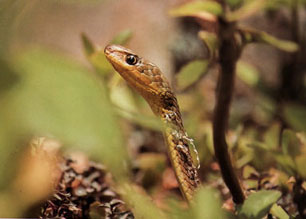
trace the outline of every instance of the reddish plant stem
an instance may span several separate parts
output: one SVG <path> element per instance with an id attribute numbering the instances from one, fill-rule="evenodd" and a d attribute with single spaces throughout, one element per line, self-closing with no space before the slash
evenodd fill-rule
<path id="1" fill-rule="evenodd" d="M 229 111 L 234 87 L 234 80 L 236 65 L 236 63 L 240 55 L 240 49 L 236 42 L 234 34 L 235 26 L 233 23 L 228 23 L 220 19 L 219 24 L 219 34 L 220 44 L 219 53 L 220 73 L 217 92 L 216 103 L 213 122 L 213 138 L 215 155 L 219 163 L 223 179 L 232 194 L 233 200 L 236 204 L 242 204 L 245 198 L 238 179 L 235 173 L 228 150 L 228 146 L 226 142 L 226 133 L 228 122 Z"/>

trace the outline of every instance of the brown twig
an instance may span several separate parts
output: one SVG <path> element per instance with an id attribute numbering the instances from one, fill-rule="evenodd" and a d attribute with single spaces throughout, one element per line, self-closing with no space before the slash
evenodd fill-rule
<path id="1" fill-rule="evenodd" d="M 240 49 L 235 39 L 234 33 L 235 31 L 235 23 L 229 23 L 220 18 L 219 21 L 219 31 L 220 43 L 219 52 L 220 74 L 218 83 L 217 98 L 217 102 L 215 107 L 213 123 L 213 137 L 215 153 L 217 160 L 218 160 L 223 178 L 233 197 L 233 201 L 237 204 L 242 204 L 245 198 L 238 179 L 235 173 L 228 150 L 228 148 L 225 137 L 227 127 L 230 105 L 233 92 L 236 63 L 240 55 Z"/>
<path id="2" fill-rule="evenodd" d="M 304 59 L 305 53 L 305 40 L 302 36 L 300 30 L 300 25 L 299 4 L 299 0 L 292 0 L 291 3 L 291 25 L 290 23 L 291 39 L 292 41 L 299 45 L 299 50 L 291 54 L 290 53 L 290 58 L 285 61 L 281 73 L 281 85 L 279 89 L 279 98 L 283 103 L 283 100 L 288 101 L 298 101 L 303 103 L 303 97 L 305 97 L 303 90 L 303 80 L 305 69 L 305 63 Z M 282 108 L 282 105 L 279 106 Z"/>

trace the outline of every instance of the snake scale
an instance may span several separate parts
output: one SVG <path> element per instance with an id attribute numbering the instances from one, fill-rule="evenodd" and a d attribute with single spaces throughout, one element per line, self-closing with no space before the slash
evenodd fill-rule
<path id="1" fill-rule="evenodd" d="M 117 45 L 109 45 L 105 47 L 104 52 L 108 60 L 114 68 L 126 81 L 130 86 L 143 96 L 150 106 L 154 114 L 158 116 L 163 121 L 164 127 L 164 136 L 167 146 L 169 156 L 182 193 L 186 200 L 190 202 L 193 198 L 195 192 L 200 183 L 198 175 L 197 168 L 194 163 L 191 156 L 189 146 L 191 139 L 188 138 L 184 128 L 178 103 L 176 97 L 171 88 L 169 83 L 158 67 L 154 64 L 137 55 L 132 51 L 124 47 Z"/>

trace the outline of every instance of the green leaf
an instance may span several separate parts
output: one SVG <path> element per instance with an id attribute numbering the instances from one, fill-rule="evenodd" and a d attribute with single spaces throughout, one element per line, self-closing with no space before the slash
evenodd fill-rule
<path id="1" fill-rule="evenodd" d="M 278 49 L 283 50 L 287 52 L 296 52 L 299 48 L 299 46 L 295 43 L 290 41 L 284 40 L 279 39 L 265 32 L 253 29 L 241 29 L 241 31 L 244 35 L 244 37 L 246 41 L 246 43 L 264 43 L 273 46 Z"/>
<path id="2" fill-rule="evenodd" d="M 252 219 L 260 219 L 264 217 L 269 211 L 273 204 L 281 197 L 281 193 L 278 191 L 273 191 L 261 190 L 261 191 L 251 194 L 244 203 L 239 211 L 239 215 L 243 218 Z"/>
<path id="3" fill-rule="evenodd" d="M 290 41 L 284 40 L 279 39 L 273 36 L 266 33 L 262 32 L 260 36 L 261 40 L 261 42 L 263 42 L 273 46 L 281 50 L 283 50 L 289 52 L 293 52 L 297 51 L 299 47 L 298 46 L 296 43 Z"/>
<path id="4" fill-rule="evenodd" d="M 61 140 L 71 147 L 81 149 L 107 165 L 116 177 L 120 178 L 126 176 L 125 163 L 127 160 L 127 154 L 123 145 L 123 140 L 112 105 L 110 103 L 105 85 L 84 68 L 79 66 L 74 62 L 58 55 L 42 49 L 31 49 L 17 56 L 13 63 L 15 70 L 20 76 L 20 83 L 12 89 L 5 99 L 5 105 L 0 110 L 0 115 L 9 115 L 4 118 L 12 127 L 27 135 L 54 136 Z"/>
<path id="5" fill-rule="evenodd" d="M 269 128 L 264 134 L 263 139 L 265 144 L 269 149 L 273 150 L 277 150 L 279 147 L 279 137 L 281 133 L 281 128 L 279 123 L 272 123 Z"/>
<path id="6" fill-rule="evenodd" d="M 300 155 L 295 158 L 295 162 L 297 167 L 297 171 L 299 175 L 300 176 L 304 178 L 305 180 L 306 178 L 306 155 L 304 154 L 302 154 Z"/>
<path id="7" fill-rule="evenodd" d="M 287 129 L 283 131 L 282 138 L 282 150 L 285 155 L 288 155 L 292 157 L 293 158 L 299 154 L 300 154 L 300 142 L 298 138 L 294 132 L 291 130 Z"/>
<path id="8" fill-rule="evenodd" d="M 138 190 L 136 186 L 131 185 L 131 183 L 127 184 L 121 184 L 119 189 L 123 190 L 122 195 L 124 199 L 128 204 L 128 205 L 132 207 L 135 218 L 154 219 L 158 218 L 162 219 L 166 219 L 167 218 L 165 214 L 158 208 L 155 206 L 151 199 L 147 196 L 139 189 Z"/>
<path id="9" fill-rule="evenodd" d="M 104 54 L 104 51 L 100 49 L 98 51 L 85 33 L 82 33 L 81 36 L 84 52 L 88 60 L 93 66 L 97 72 L 103 76 L 104 76 L 111 72 L 113 69 L 111 65 L 107 60 Z"/>
<path id="10" fill-rule="evenodd" d="M 81 36 L 82 41 L 84 49 L 86 55 L 88 56 L 92 55 L 95 51 L 94 45 L 93 44 L 90 39 L 89 39 L 85 33 L 82 33 Z"/>
<path id="11" fill-rule="evenodd" d="M 275 116 L 275 113 L 277 109 L 277 104 L 274 99 L 266 95 L 262 95 L 258 94 L 256 98 L 255 110 L 254 112 L 256 120 L 257 121 L 261 123 L 265 123 L 271 121 L 272 121 Z"/>
<path id="12" fill-rule="evenodd" d="M 284 106 L 284 110 L 283 111 L 284 115 L 283 115 L 287 123 L 288 122 L 291 126 L 291 127 L 298 131 L 306 131 L 306 107 L 301 105 L 293 104 L 288 103 L 288 104 Z"/>
<path id="13" fill-rule="evenodd" d="M 211 59 L 213 58 L 216 51 L 218 47 L 218 40 L 216 34 L 214 33 L 209 32 L 205 31 L 200 31 L 199 33 L 199 37 L 203 40 L 208 49 L 210 58 Z"/>
<path id="14" fill-rule="evenodd" d="M 255 67 L 247 63 L 242 61 L 238 61 L 237 66 L 237 71 L 236 69 L 237 75 L 238 77 L 247 84 L 252 87 L 258 84 L 259 78 L 259 73 Z"/>
<path id="15" fill-rule="evenodd" d="M 250 177 L 259 175 L 255 168 L 249 165 L 246 165 L 243 169 L 243 178 L 246 179 L 250 178 Z"/>
<path id="16" fill-rule="evenodd" d="M 199 219 L 206 218 L 221 219 L 225 219 L 228 217 L 226 217 L 224 212 L 221 207 L 221 203 L 219 195 L 217 191 L 212 189 L 206 188 L 201 188 L 197 193 L 195 199 L 195 203 L 192 207 L 191 212 L 193 213 L 193 217 L 191 218 Z"/>
<path id="17" fill-rule="evenodd" d="M 87 36 L 84 33 L 80 36 L 82 37 L 82 41 L 85 53 L 89 61 L 94 67 L 97 72 L 103 76 L 105 76 L 109 74 L 109 73 L 113 71 L 113 69 L 111 65 L 107 60 L 104 54 L 104 50 L 102 49 L 96 49 L 93 44 Z M 118 44 L 123 45 L 127 43 L 131 38 L 132 34 L 131 30 L 124 30 L 114 37 L 112 41 L 111 40 L 111 44 Z"/>
<path id="18" fill-rule="evenodd" d="M 109 73 L 113 71 L 113 69 L 111 65 L 107 60 L 104 54 L 104 52 L 103 50 L 99 50 L 97 51 L 89 57 L 88 58 L 89 62 L 93 65 L 96 71 L 103 76 L 105 76 L 109 74 Z"/>
<path id="19" fill-rule="evenodd" d="M 180 90 L 183 90 L 190 86 L 198 80 L 203 74 L 207 72 L 208 62 L 207 60 L 196 60 L 190 62 L 181 69 L 180 71 L 177 75 L 177 85 Z"/>
<path id="20" fill-rule="evenodd" d="M 275 160 L 276 160 L 279 167 L 285 171 L 288 175 L 292 176 L 296 175 L 296 165 L 293 159 L 288 155 L 287 155 L 276 153 L 274 156 Z"/>
<path id="21" fill-rule="evenodd" d="M 177 198 L 173 197 L 167 200 L 167 208 L 169 208 L 169 210 L 167 209 L 169 217 L 169 219 L 180 219 L 193 218 L 193 216 L 191 212 L 190 213 L 190 209 L 191 208 L 187 209 L 183 207 L 182 208 L 182 204 Z"/>
<path id="22" fill-rule="evenodd" d="M 226 16 L 226 17 L 228 21 L 236 21 L 241 20 L 247 18 L 251 16 L 265 7 L 266 3 L 266 0 L 251 0 L 253 1 L 249 1 L 246 3 L 240 8 L 235 11 L 231 12 L 229 12 Z"/>
<path id="23" fill-rule="evenodd" d="M 278 219 L 287 219 L 291 218 L 289 216 L 283 208 L 276 204 L 274 204 L 271 209 L 270 212 L 270 213 Z"/>
<path id="24" fill-rule="evenodd" d="M 122 117 L 132 122 L 145 128 L 157 131 L 163 131 L 163 124 L 160 120 L 156 119 L 156 116 L 150 116 L 144 115 L 138 112 L 132 112 L 125 109 L 122 109 L 118 108 L 117 111 L 118 114 Z"/>
<path id="25" fill-rule="evenodd" d="M 112 39 L 111 44 L 115 44 L 124 45 L 131 39 L 132 35 L 132 31 L 128 29 L 123 31 L 122 31 Z"/>
<path id="26" fill-rule="evenodd" d="M 136 105 L 132 90 L 127 86 L 126 85 L 120 86 L 118 86 L 118 82 L 123 80 L 122 79 L 119 75 L 120 74 L 114 74 L 114 75 L 110 81 L 109 80 L 110 93 L 110 97 L 113 104 L 121 109 L 123 109 L 129 112 L 137 112 L 138 109 Z"/>
<path id="27" fill-rule="evenodd" d="M 223 12 L 222 8 L 220 4 L 214 1 L 193 1 L 188 3 L 187 3 L 180 6 L 176 8 L 170 10 L 169 13 L 170 15 L 175 17 L 188 16 L 194 16 L 202 13 L 203 12 L 209 13 L 215 15 L 221 15 Z"/>

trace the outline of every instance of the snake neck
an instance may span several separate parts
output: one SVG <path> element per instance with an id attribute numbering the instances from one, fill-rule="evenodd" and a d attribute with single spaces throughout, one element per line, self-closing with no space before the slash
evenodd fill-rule
<path id="1" fill-rule="evenodd" d="M 188 201 L 191 201 L 194 193 L 200 182 L 198 175 L 197 168 L 194 163 L 190 151 L 190 145 L 193 144 L 193 140 L 189 138 L 184 128 L 179 108 L 174 94 L 172 98 L 164 102 L 164 108 L 161 109 L 160 114 L 161 119 L 165 125 L 165 129 L 164 134 L 165 138 L 168 148 L 168 152 L 178 181 L 183 194 Z"/>

